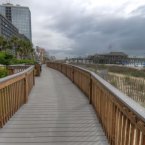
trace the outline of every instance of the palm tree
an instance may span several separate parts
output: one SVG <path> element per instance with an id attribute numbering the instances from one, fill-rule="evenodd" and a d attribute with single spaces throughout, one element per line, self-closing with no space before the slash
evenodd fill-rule
<path id="1" fill-rule="evenodd" d="M 32 43 L 30 41 L 26 40 L 21 40 L 21 45 L 22 49 L 21 52 L 23 56 L 23 58 L 29 58 L 31 56 L 32 48 Z"/>
<path id="2" fill-rule="evenodd" d="M 11 38 L 10 43 L 13 48 L 14 49 L 16 58 L 17 58 L 17 55 L 19 47 L 19 38 L 15 36 Z"/>
<path id="3" fill-rule="evenodd" d="M 33 47 L 32 43 L 28 40 L 22 39 L 17 38 L 19 37 L 12 37 L 11 40 L 11 44 L 15 50 L 15 55 L 17 59 L 18 57 L 18 56 L 22 59 L 28 58 L 33 52 Z"/>
<path id="4" fill-rule="evenodd" d="M 33 61 L 34 59 L 34 54 L 35 50 L 36 49 L 32 48 L 30 50 L 30 56 Z"/>
<path id="5" fill-rule="evenodd" d="M 12 48 L 13 48 L 11 43 L 9 39 L 6 39 L 4 42 L 5 53 L 6 52 L 8 52 L 13 53 L 11 52 Z"/>
<path id="6" fill-rule="evenodd" d="M 2 51 L 4 47 L 4 40 L 5 40 L 3 36 L 0 36 L 0 50 Z"/>

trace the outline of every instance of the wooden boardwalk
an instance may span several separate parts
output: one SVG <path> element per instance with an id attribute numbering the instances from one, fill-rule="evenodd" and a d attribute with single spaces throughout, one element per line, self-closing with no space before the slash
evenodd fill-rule
<path id="1" fill-rule="evenodd" d="M 43 67 L 43 71 L 40 77 L 36 78 L 36 82 L 35 86 L 30 95 L 28 103 L 23 106 L 10 120 L 4 127 L 3 129 L 0 129 L 0 145 L 108 145 L 107 140 L 102 129 L 100 124 L 97 119 L 96 115 L 92 107 L 89 103 L 87 97 L 69 80 L 61 73 L 49 68 Z"/>

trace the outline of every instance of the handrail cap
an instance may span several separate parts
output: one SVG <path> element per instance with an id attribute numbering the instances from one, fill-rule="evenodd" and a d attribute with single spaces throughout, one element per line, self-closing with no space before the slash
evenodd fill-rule
<path id="1" fill-rule="evenodd" d="M 30 67 L 23 71 L 16 74 L 11 75 L 0 79 L 0 83 L 3 83 L 12 79 L 20 76 L 23 75 L 33 69 L 34 69 L 34 66 L 30 66 Z"/>

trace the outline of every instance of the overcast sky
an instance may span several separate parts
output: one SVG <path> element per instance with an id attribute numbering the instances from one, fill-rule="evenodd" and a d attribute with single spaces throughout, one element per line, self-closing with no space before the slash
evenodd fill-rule
<path id="1" fill-rule="evenodd" d="M 85 56 L 90 54 L 99 53 L 104 53 L 112 51 L 123 51 L 131 55 L 135 55 L 145 56 L 145 0 L 11 0 L 12 3 L 24 5 L 29 7 L 31 11 L 32 17 L 32 27 L 33 43 L 35 46 L 38 45 L 48 50 L 51 55 L 55 55 L 60 58 L 64 57 Z M 1 0 L 1 3 L 5 1 Z"/>

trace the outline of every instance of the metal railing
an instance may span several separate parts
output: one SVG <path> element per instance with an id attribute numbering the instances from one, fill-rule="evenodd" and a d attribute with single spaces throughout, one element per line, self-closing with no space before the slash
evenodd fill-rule
<path id="1" fill-rule="evenodd" d="M 60 71 L 65 75 L 81 89 L 88 97 L 90 102 L 93 106 L 95 110 L 101 124 L 108 139 L 108 142 L 112 145 L 145 145 L 145 109 L 133 100 L 107 82 L 96 74 L 92 72 L 85 69 L 79 67 L 66 64 L 64 64 L 48 62 L 47 66 Z"/>
<path id="2" fill-rule="evenodd" d="M 28 101 L 28 96 L 32 88 L 35 83 L 34 72 L 34 68 L 35 67 L 31 66 L 30 67 L 21 72 L 18 73 L 4 78 L 0 79 L 0 128 L 2 128 L 5 124 L 13 115 L 20 107 Z"/>

